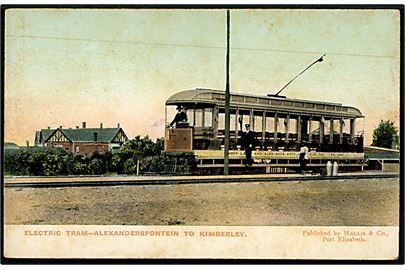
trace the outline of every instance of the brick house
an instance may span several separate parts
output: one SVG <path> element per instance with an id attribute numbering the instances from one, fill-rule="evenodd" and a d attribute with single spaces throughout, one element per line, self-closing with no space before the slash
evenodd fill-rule
<path id="1" fill-rule="evenodd" d="M 66 129 L 60 127 L 56 129 L 41 129 L 40 131 L 36 131 L 35 140 L 35 146 L 55 148 L 61 148 L 76 155 L 88 155 L 96 152 L 102 154 L 115 149 L 119 149 L 128 139 L 127 135 L 119 125 L 115 128 L 103 128 L 102 124 L 100 124 L 100 128 L 86 128 L 86 124 L 84 121 L 82 128 L 77 127 L 74 129 L 70 128 Z"/>

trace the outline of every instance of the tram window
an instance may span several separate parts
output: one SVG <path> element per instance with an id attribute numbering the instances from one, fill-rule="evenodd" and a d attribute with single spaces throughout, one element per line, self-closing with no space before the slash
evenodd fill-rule
<path id="1" fill-rule="evenodd" d="M 333 121 L 333 134 L 338 134 L 340 129 L 340 121 L 335 119 Z M 328 127 L 327 134 L 330 134 L 330 121 L 327 122 L 329 122 Z"/>
<path id="2" fill-rule="evenodd" d="M 225 95 L 219 94 L 213 94 L 213 99 L 218 100 L 225 100 Z"/>
<path id="3" fill-rule="evenodd" d="M 343 124 L 343 133 L 345 133 L 349 134 L 350 132 L 350 120 L 348 119 L 344 119 Z"/>
<path id="4" fill-rule="evenodd" d="M 174 118 L 177 112 L 176 107 L 177 106 L 166 106 L 166 124 L 169 124 Z"/>
<path id="5" fill-rule="evenodd" d="M 204 111 L 205 116 L 204 117 L 205 122 L 204 125 L 206 127 L 211 127 L 212 125 L 212 110 L 213 112 L 212 108 L 205 108 Z"/>
<path id="6" fill-rule="evenodd" d="M 292 133 L 297 133 L 297 120 L 295 119 L 291 119 L 290 117 L 289 132 Z"/>
<path id="7" fill-rule="evenodd" d="M 280 117 L 276 118 L 274 118 L 273 123 L 273 132 L 275 132 L 275 126 L 277 126 L 277 132 L 282 132 L 280 131 L 282 127 L 282 118 Z M 276 120 L 277 118 L 277 122 Z"/>
<path id="8" fill-rule="evenodd" d="M 257 98 L 253 97 L 246 97 L 246 102 L 249 103 L 257 103 Z"/>
<path id="9" fill-rule="evenodd" d="M 232 95 L 231 98 L 232 101 L 239 102 L 244 102 L 244 97 L 242 96 L 236 96 Z"/>
<path id="10" fill-rule="evenodd" d="M 266 131 L 269 132 L 274 132 L 274 122 L 273 117 L 267 117 L 266 120 Z"/>
<path id="11" fill-rule="evenodd" d="M 230 130 L 235 130 L 235 120 L 236 122 L 235 118 L 236 120 L 235 114 L 231 112 L 230 117 Z"/>
<path id="12" fill-rule="evenodd" d="M 259 132 L 261 132 L 263 128 L 262 121 L 263 117 L 261 116 L 255 116 L 254 119 L 254 131 Z"/>
<path id="13" fill-rule="evenodd" d="M 311 121 L 311 130 L 308 132 L 319 135 L 319 130 L 320 124 L 319 126 L 319 121 Z M 309 124 L 308 127 L 309 129 Z"/>
<path id="14" fill-rule="evenodd" d="M 259 103 L 262 104 L 269 104 L 269 99 L 259 98 Z"/>
<path id="15" fill-rule="evenodd" d="M 245 125 L 250 123 L 250 116 L 245 114 L 246 115 L 239 115 L 238 118 L 238 122 L 237 127 L 239 131 L 241 127 L 240 126 L 239 117 L 242 116 L 242 129 L 245 130 Z"/>
<path id="16" fill-rule="evenodd" d="M 279 131 L 284 133 L 286 132 L 287 120 L 287 119 L 283 117 L 282 119 L 280 116 L 279 121 L 280 125 L 279 127 Z"/>
<path id="17" fill-rule="evenodd" d="M 333 120 L 333 134 L 339 134 L 340 128 L 340 121 L 338 120 Z"/>
<path id="18" fill-rule="evenodd" d="M 190 125 L 193 125 L 194 123 L 194 110 L 192 109 L 187 109 L 186 114 L 187 112 L 188 121 Z"/>
<path id="19" fill-rule="evenodd" d="M 307 108 L 314 108 L 314 104 L 310 103 L 306 103 L 305 106 Z"/>
<path id="20" fill-rule="evenodd" d="M 326 110 L 334 110 L 334 106 L 332 105 L 326 105 Z"/>
<path id="21" fill-rule="evenodd" d="M 295 107 L 300 107 L 300 108 L 304 107 L 304 103 L 300 102 L 295 102 L 295 106 L 294 104 Z"/>
<path id="22" fill-rule="evenodd" d="M 225 114 L 223 113 L 219 113 L 218 122 L 218 129 L 220 130 L 224 130 L 225 128 Z"/>
<path id="23" fill-rule="evenodd" d="M 316 109 L 325 109 L 325 105 L 321 104 L 317 104 L 316 107 Z"/>
<path id="24" fill-rule="evenodd" d="M 329 135 L 330 133 L 330 120 L 325 120 L 324 127 L 324 133 L 325 135 Z"/>
<path id="25" fill-rule="evenodd" d="M 250 115 L 243 115 L 243 124 L 242 128 L 245 129 L 245 125 L 250 123 Z M 253 128 L 252 126 L 251 128 Z"/>
<path id="26" fill-rule="evenodd" d="M 286 106 L 292 106 L 293 104 L 293 102 L 291 101 L 283 101 L 283 105 Z"/>
<path id="27" fill-rule="evenodd" d="M 274 117 L 270 117 L 272 118 L 267 118 L 266 123 L 267 128 L 266 128 L 268 132 L 274 132 L 274 121 L 275 123 Z M 277 127 L 278 132 L 280 132 L 280 118 L 278 119 L 279 121 Z"/>
<path id="28" fill-rule="evenodd" d="M 202 109 L 196 109 L 195 112 L 195 126 L 197 127 L 201 127 L 203 126 L 202 119 Z"/>
<path id="29" fill-rule="evenodd" d="M 364 118 L 357 118 L 355 121 L 355 134 L 358 135 L 363 134 L 364 137 L 364 130 L 362 130 L 362 127 L 364 127 Z"/>
<path id="30" fill-rule="evenodd" d="M 271 105 L 281 105 L 281 101 L 279 100 L 271 100 Z"/>

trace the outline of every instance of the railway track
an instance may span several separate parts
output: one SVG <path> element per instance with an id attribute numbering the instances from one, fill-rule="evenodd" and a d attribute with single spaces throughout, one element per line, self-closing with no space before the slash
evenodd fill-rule
<path id="1" fill-rule="evenodd" d="M 311 175 L 245 175 L 217 176 L 170 176 L 130 177 L 89 177 L 37 178 L 4 178 L 4 188 L 49 188 L 68 187 L 101 186 L 154 185 L 167 185 L 190 184 L 228 183 L 255 182 L 271 182 L 294 181 L 311 181 L 334 180 L 350 180 L 384 178 L 399 178 L 399 173 L 355 173 L 346 174 L 342 174 L 335 176 Z"/>

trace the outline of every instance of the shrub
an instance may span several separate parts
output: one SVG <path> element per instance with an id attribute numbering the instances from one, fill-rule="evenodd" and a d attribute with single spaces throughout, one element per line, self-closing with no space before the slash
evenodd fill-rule
<path id="1" fill-rule="evenodd" d="M 96 175 L 100 175 L 105 173 L 106 172 L 106 168 L 105 161 L 104 161 L 100 158 L 93 158 L 89 163 L 89 168 L 92 174 Z"/>

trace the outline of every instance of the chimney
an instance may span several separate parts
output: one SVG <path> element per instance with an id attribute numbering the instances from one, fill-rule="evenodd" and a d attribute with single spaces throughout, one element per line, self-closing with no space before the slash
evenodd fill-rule
<path id="1" fill-rule="evenodd" d="M 76 129 L 79 129 L 79 126 L 76 126 Z"/>
<path id="2" fill-rule="evenodd" d="M 30 141 L 26 140 L 26 146 L 29 147 L 29 142 Z"/>
<path id="3" fill-rule="evenodd" d="M 120 123 L 118 123 L 117 125 L 118 129 L 120 127 Z"/>
<path id="4" fill-rule="evenodd" d="M 86 127 L 86 122 L 82 122 L 82 128 L 85 129 Z"/>
<path id="5" fill-rule="evenodd" d="M 50 126 L 48 126 L 47 128 L 49 131 L 50 127 Z"/>
<path id="6" fill-rule="evenodd" d="M 103 123 L 100 123 L 100 129 L 104 128 L 103 127 Z"/>
<path id="7" fill-rule="evenodd" d="M 62 129 L 62 126 L 58 127 L 61 129 Z"/>
<path id="8" fill-rule="evenodd" d="M 96 132 L 93 133 L 94 138 L 94 142 L 97 142 L 98 137 L 98 133 Z"/>

